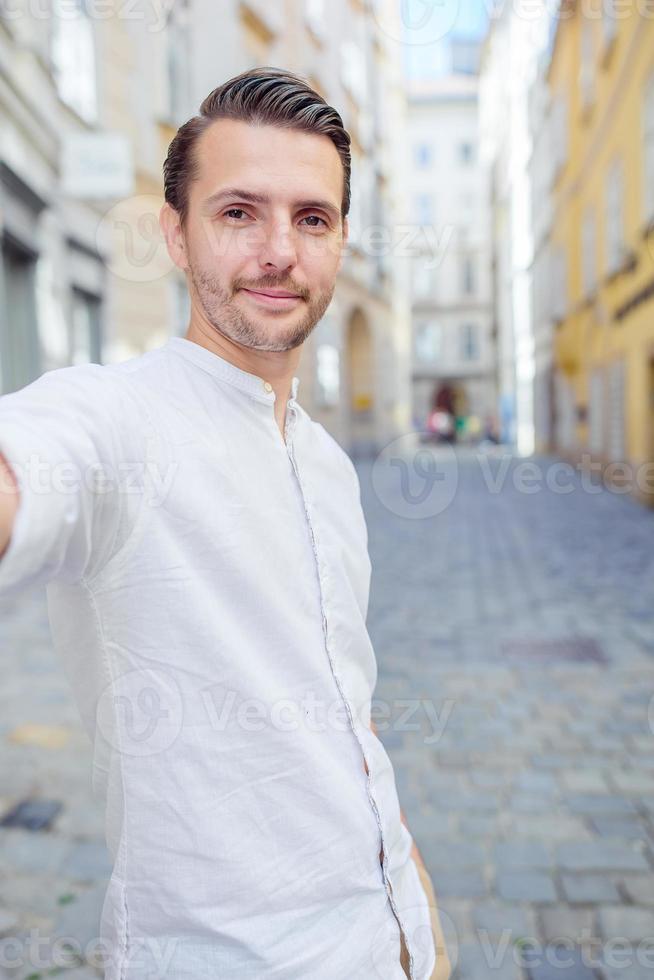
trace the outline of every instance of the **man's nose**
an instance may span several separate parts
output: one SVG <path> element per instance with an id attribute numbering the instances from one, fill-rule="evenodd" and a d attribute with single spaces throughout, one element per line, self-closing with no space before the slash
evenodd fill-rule
<path id="1" fill-rule="evenodd" d="M 279 221 L 271 225 L 266 231 L 264 240 L 259 255 L 259 261 L 261 265 L 268 268 L 272 265 L 278 268 L 283 269 L 294 266 L 297 262 L 297 245 L 295 232 L 292 226 L 286 221 Z"/>

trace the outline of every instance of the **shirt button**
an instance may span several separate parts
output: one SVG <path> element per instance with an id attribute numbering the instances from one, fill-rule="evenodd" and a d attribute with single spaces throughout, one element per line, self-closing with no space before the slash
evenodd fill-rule
<path id="1" fill-rule="evenodd" d="M 264 388 L 267 392 L 271 392 L 273 390 L 272 386 L 269 382 L 265 381 L 264 384 Z"/>

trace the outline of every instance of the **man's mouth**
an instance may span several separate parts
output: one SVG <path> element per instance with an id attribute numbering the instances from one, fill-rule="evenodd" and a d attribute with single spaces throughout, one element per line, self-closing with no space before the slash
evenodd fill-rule
<path id="1" fill-rule="evenodd" d="M 255 290 L 244 288 L 243 292 L 250 296 L 256 301 L 269 306 L 285 307 L 289 307 L 293 305 L 301 299 L 300 295 L 282 290 Z"/>

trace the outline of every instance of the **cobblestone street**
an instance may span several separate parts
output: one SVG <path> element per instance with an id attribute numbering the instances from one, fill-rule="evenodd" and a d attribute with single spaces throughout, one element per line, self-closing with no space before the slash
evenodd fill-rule
<path id="1" fill-rule="evenodd" d="M 652 876 L 652 820 L 654 816 L 654 763 L 651 704 L 654 687 L 654 514 L 622 494 L 588 484 L 553 460 L 521 461 L 459 453 L 456 464 L 445 450 L 436 451 L 441 483 L 425 501 L 419 495 L 423 481 L 417 477 L 402 491 L 397 468 L 359 465 L 373 569 L 369 625 L 379 664 L 379 718 L 387 703 L 396 722 L 377 725 L 394 764 L 402 807 L 435 884 L 450 956 L 460 980 L 490 978 L 641 980 L 654 977 L 654 880 Z M 443 507 L 441 512 L 417 520 L 396 514 L 426 513 Z M 547 944 L 557 939 L 568 945 L 557 950 Z"/>
<path id="2" fill-rule="evenodd" d="M 433 878 L 455 980 L 647 980 L 654 978 L 654 888 L 652 850 L 654 810 L 654 514 L 627 496 L 557 473 L 570 492 L 558 492 L 553 460 L 523 461 L 429 449 L 420 458 L 433 460 L 421 474 L 386 462 L 358 461 L 373 570 L 369 626 L 380 669 L 373 716 L 395 767 L 401 805 Z M 103 818 L 91 791 L 91 749 L 70 696 L 68 682 L 52 652 L 44 596 L 40 593 L 0 603 L 0 635 L 4 672 L 0 718 L 0 809 L 3 814 L 17 801 L 33 795 L 64 804 L 47 831 L 0 827 L 0 936 L 23 935 L 30 930 L 77 939 L 83 948 L 95 938 L 109 869 L 103 838 Z M 73 958 L 62 975 L 79 980 L 99 975 Z M 430 493 L 420 493 L 425 472 L 438 475 Z M 8 976 L 48 976 L 33 965 L 29 971 Z"/>

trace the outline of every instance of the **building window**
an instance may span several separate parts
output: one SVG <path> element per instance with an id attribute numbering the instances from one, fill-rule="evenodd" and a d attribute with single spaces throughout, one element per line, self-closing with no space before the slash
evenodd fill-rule
<path id="1" fill-rule="evenodd" d="M 551 173 L 552 183 L 556 180 L 567 159 L 568 151 L 568 106 L 564 93 L 559 93 L 554 101 L 551 114 L 552 152 L 552 168 Z"/>
<path id="2" fill-rule="evenodd" d="M 469 255 L 464 255 L 461 259 L 461 289 L 464 295 L 469 296 L 474 295 L 476 288 L 475 264 L 473 256 Z"/>
<path id="3" fill-rule="evenodd" d="M 426 169 L 432 164 L 432 149 L 430 145 L 422 143 L 415 146 L 414 151 L 416 166 L 421 169 Z"/>
<path id="4" fill-rule="evenodd" d="M 70 364 L 102 363 L 101 308 L 101 302 L 100 297 L 74 287 L 72 293 L 71 316 L 70 351 Z"/>
<path id="5" fill-rule="evenodd" d="M 561 322 L 566 318 L 568 309 L 568 287 L 566 255 L 562 246 L 554 246 L 550 254 L 551 272 L 551 317 L 554 322 Z"/>
<path id="6" fill-rule="evenodd" d="M 322 343 L 316 348 L 316 376 L 318 388 L 318 396 L 319 404 L 323 407 L 330 407 L 338 404 L 340 389 L 340 371 L 339 352 L 337 347 L 331 344 Z"/>
<path id="7" fill-rule="evenodd" d="M 95 47 L 92 22 L 84 0 L 55 0 L 53 7 L 54 14 L 52 48 L 53 73 L 60 98 L 87 122 L 95 122 L 97 118 L 97 92 Z"/>
<path id="8" fill-rule="evenodd" d="M 602 369 L 596 369 L 591 372 L 589 380 L 589 449 L 592 454 L 598 456 L 604 453 L 605 444 L 604 431 L 604 413 L 606 401 L 606 396 L 604 380 L 604 374 Z"/>
<path id="9" fill-rule="evenodd" d="M 644 198 L 645 218 L 648 223 L 654 220 L 654 74 L 652 74 L 647 83 L 645 89 L 643 113 L 644 163 Z"/>
<path id="10" fill-rule="evenodd" d="M 413 275 L 413 284 L 415 297 L 421 299 L 433 298 L 434 287 L 433 278 L 433 270 L 428 268 L 424 260 L 418 259 L 414 266 Z"/>
<path id="11" fill-rule="evenodd" d="M 582 109 L 587 109 L 592 105 L 594 94 L 595 60 L 594 35 L 594 22 L 583 16 L 582 21 L 580 40 L 581 45 L 580 58 L 580 73 L 579 77 L 581 93 Z"/>
<path id="12" fill-rule="evenodd" d="M 178 126 L 192 115 L 189 85 L 190 78 L 189 35 L 186 6 L 182 3 L 177 7 L 172 8 L 166 28 L 167 107 L 169 120 Z"/>
<path id="13" fill-rule="evenodd" d="M 615 39 L 617 27 L 616 22 L 616 13 L 614 0 L 603 0 L 602 7 L 602 23 L 603 39 L 605 48 L 609 47 Z"/>
<path id="14" fill-rule="evenodd" d="M 626 458 L 625 398 L 626 391 L 625 364 L 624 359 L 618 359 L 609 366 L 608 373 L 607 425 L 608 447 L 608 455 L 610 460 L 623 462 Z"/>
<path id="15" fill-rule="evenodd" d="M 35 286 L 36 256 L 5 239 L 2 243 L 0 253 L 2 266 L 0 270 L 4 283 L 4 301 L 0 310 L 0 348 L 1 388 L 3 392 L 13 391 L 27 385 L 41 374 L 41 358 Z"/>
<path id="16" fill-rule="evenodd" d="M 362 50 L 355 42 L 347 40 L 341 43 L 341 79 L 344 86 L 355 100 L 362 106 L 366 100 L 366 79 L 365 64 Z"/>
<path id="17" fill-rule="evenodd" d="M 478 328 L 476 324 L 469 323 L 461 324 L 460 333 L 460 355 L 462 360 L 468 362 L 477 360 L 479 356 L 478 341 Z"/>
<path id="18" fill-rule="evenodd" d="M 305 19 L 307 24 L 314 35 L 318 38 L 323 38 L 325 33 L 325 0 L 305 0 Z"/>
<path id="19" fill-rule="evenodd" d="M 582 231 L 582 285 L 584 297 L 587 298 L 593 295 L 595 291 L 597 278 L 596 273 L 597 268 L 596 255 L 596 226 L 595 213 L 592 208 L 587 208 L 583 218 Z"/>
<path id="20" fill-rule="evenodd" d="M 607 174 L 605 191 L 606 195 L 606 270 L 610 274 L 616 271 L 621 267 L 624 257 L 624 179 L 623 168 L 621 160 L 615 160 Z"/>
<path id="21" fill-rule="evenodd" d="M 474 147 L 472 143 L 468 141 L 464 141 L 458 144 L 458 158 L 460 163 L 467 165 L 474 163 Z"/>
<path id="22" fill-rule="evenodd" d="M 442 327 L 440 323 L 433 321 L 422 321 L 417 324 L 415 339 L 415 349 L 417 358 L 421 361 L 430 362 L 437 360 L 441 354 L 442 346 Z"/>
<path id="23" fill-rule="evenodd" d="M 426 225 L 431 226 L 434 222 L 434 215 L 433 198 L 431 194 L 422 193 L 415 196 L 415 212 L 416 222 L 420 225 Z"/>

